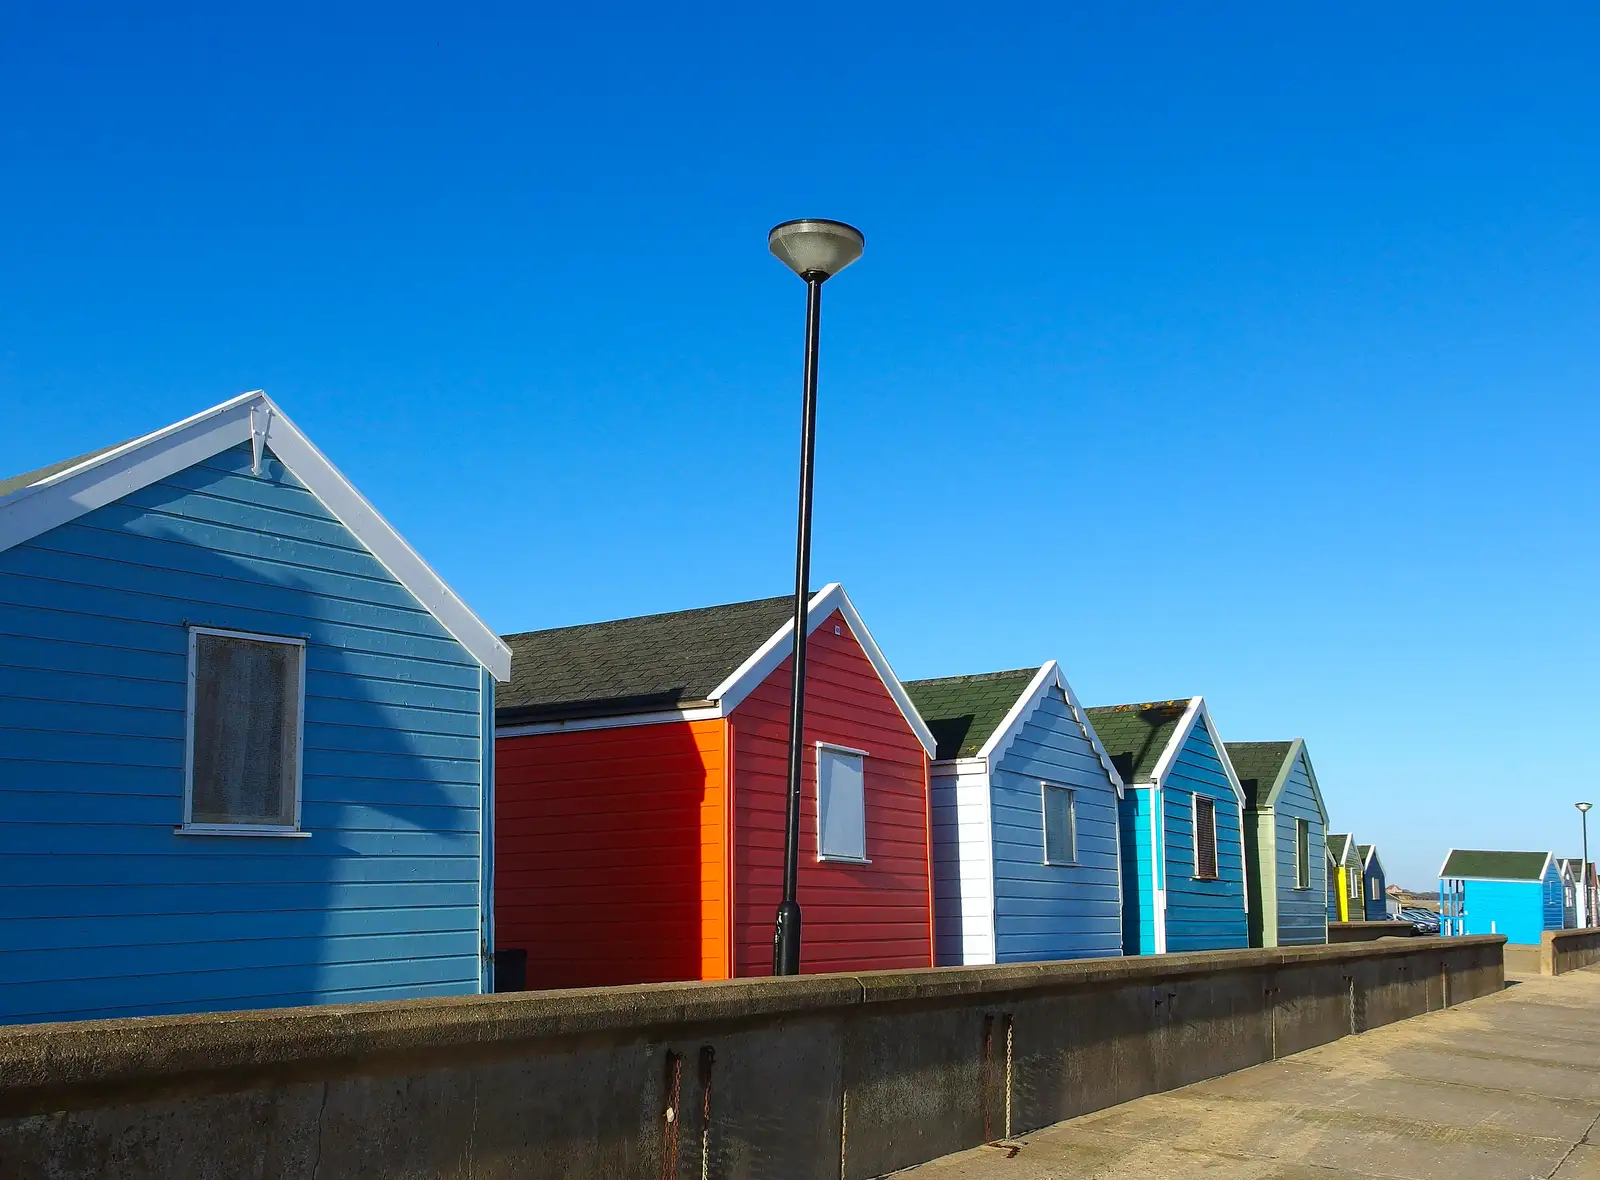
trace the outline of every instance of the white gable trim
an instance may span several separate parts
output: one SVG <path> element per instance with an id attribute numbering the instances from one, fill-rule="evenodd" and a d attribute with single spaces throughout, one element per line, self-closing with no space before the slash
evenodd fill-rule
<path id="1" fill-rule="evenodd" d="M 1363 866 L 1365 870 L 1370 870 L 1375 862 L 1380 872 L 1383 872 L 1386 880 L 1386 872 L 1384 872 L 1378 853 L 1376 844 L 1369 845 L 1369 851 Z"/>
<path id="2" fill-rule="evenodd" d="M 244 442 L 251 442 L 253 463 L 258 466 L 263 449 L 269 449 L 486 670 L 503 682 L 510 677 L 510 650 L 492 629 L 476 616 L 377 511 L 263 392 L 244 393 L 204 412 L 120 446 L 0 498 L 0 551 L 6 550 Z"/>
<path id="3" fill-rule="evenodd" d="M 835 581 L 813 595 L 807 607 L 807 635 L 811 633 L 836 610 L 841 612 L 888 692 L 931 759 L 936 749 L 935 739 L 840 584 Z M 710 699 L 717 701 L 723 715 L 730 715 L 793 651 L 793 622 L 790 618 L 782 626 L 709 694 Z"/>
<path id="4" fill-rule="evenodd" d="M 1002 758 L 1012 743 L 1021 733 L 1028 719 L 1049 691 L 1059 690 L 1074 720 L 1092 746 L 1118 797 L 1124 795 L 1124 784 L 1056 660 L 1049 660 L 1042 666 L 977 754 L 992 767 Z"/>

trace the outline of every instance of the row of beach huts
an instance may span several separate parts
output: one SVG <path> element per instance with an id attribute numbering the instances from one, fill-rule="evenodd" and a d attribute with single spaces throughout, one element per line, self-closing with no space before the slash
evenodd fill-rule
<path id="1" fill-rule="evenodd" d="M 0 483 L 0 1023 L 468 994 L 511 984 L 547 988 L 768 974 L 783 858 L 791 599 L 785 597 L 502 637 L 483 624 L 269 398 L 249 393 L 157 432 Z M 1224 742 L 1202 697 L 1085 708 L 1058 665 L 909 682 L 899 681 L 843 588 L 834 583 L 811 598 L 800 898 L 804 914 L 804 971 L 845 971 L 1324 943 L 1329 922 L 1385 917 L 1385 879 L 1377 849 L 1328 831 L 1329 813 L 1304 741 Z"/>

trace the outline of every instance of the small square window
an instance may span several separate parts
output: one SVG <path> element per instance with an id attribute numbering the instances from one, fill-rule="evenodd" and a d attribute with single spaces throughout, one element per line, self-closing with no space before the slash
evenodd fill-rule
<path id="1" fill-rule="evenodd" d="M 818 859 L 866 862 L 864 791 L 864 756 L 863 752 L 818 745 Z"/>
<path id="2" fill-rule="evenodd" d="M 1077 862 L 1076 845 L 1076 819 L 1075 810 L 1076 792 L 1071 789 L 1047 783 L 1042 783 L 1042 798 L 1045 863 L 1055 865 L 1073 864 Z"/>
<path id="3" fill-rule="evenodd" d="M 1213 800 L 1195 794 L 1193 816 L 1195 843 L 1195 853 L 1196 877 L 1204 879 L 1214 879 L 1218 877 L 1215 804 Z"/>
<path id="4" fill-rule="evenodd" d="M 199 830 L 214 828 L 233 829 L 290 830 L 298 827 L 305 644 L 300 640 L 195 628 L 190 631 L 188 749 L 184 828 Z"/>

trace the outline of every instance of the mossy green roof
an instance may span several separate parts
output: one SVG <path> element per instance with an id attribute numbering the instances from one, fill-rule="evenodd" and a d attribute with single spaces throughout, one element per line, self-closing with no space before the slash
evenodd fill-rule
<path id="1" fill-rule="evenodd" d="M 994 733 L 1039 671 L 1036 667 L 982 674 L 904 681 L 904 686 L 936 740 L 936 759 L 974 757 Z"/>
<path id="2" fill-rule="evenodd" d="M 1124 783 L 1133 784 L 1151 781 L 1154 770 L 1189 706 L 1190 700 L 1182 699 L 1086 708 L 1086 713 Z"/>
<path id="3" fill-rule="evenodd" d="M 1245 795 L 1247 807 L 1254 809 L 1264 806 L 1283 768 L 1284 763 L 1294 745 L 1292 741 L 1277 742 L 1226 742 L 1225 747 Z"/>
<path id="4" fill-rule="evenodd" d="M 1482 878 L 1498 880 L 1540 880 L 1549 854 L 1545 852 L 1476 850 L 1452 850 L 1440 873 L 1442 877 Z"/>
<path id="5" fill-rule="evenodd" d="M 1327 834 L 1326 839 L 1326 844 L 1329 851 L 1334 857 L 1337 862 L 1341 864 L 1345 863 L 1351 840 L 1351 834 Z"/>

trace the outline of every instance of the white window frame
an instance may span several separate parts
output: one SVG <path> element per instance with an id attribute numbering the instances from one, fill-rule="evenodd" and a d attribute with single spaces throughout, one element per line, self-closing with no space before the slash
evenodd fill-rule
<path id="1" fill-rule="evenodd" d="M 1364 871 L 1358 867 L 1347 868 L 1348 875 L 1347 900 L 1354 901 L 1363 899 L 1363 889 L 1361 883 L 1364 879 Z"/>
<path id="2" fill-rule="evenodd" d="M 1077 789 L 1063 784 L 1046 780 L 1040 780 L 1041 813 L 1042 864 L 1058 867 L 1074 866 L 1079 864 L 1078 847 L 1078 826 L 1076 812 Z M 1048 814 L 1046 801 L 1050 790 L 1064 791 L 1068 799 L 1069 831 L 1071 845 L 1068 860 L 1052 860 L 1049 855 L 1048 838 Z"/>
<path id="3" fill-rule="evenodd" d="M 309 837 L 310 833 L 302 830 L 303 772 L 305 732 L 306 643 L 305 638 L 257 633 L 203 626 L 190 626 L 188 630 L 187 691 L 185 718 L 185 746 L 183 823 L 175 829 L 179 835 L 282 837 Z M 222 824 L 193 822 L 193 778 L 194 772 L 198 637 L 204 635 L 280 644 L 299 648 L 296 739 L 292 782 L 294 793 L 294 825 Z"/>
<path id="4" fill-rule="evenodd" d="M 1193 879 L 1205 881 L 1220 881 L 1220 849 L 1218 841 L 1217 810 L 1217 801 L 1198 792 L 1193 792 L 1191 796 L 1191 827 L 1193 850 Z M 1209 875 L 1200 873 L 1199 840 L 1200 825 L 1198 821 L 1199 807 L 1202 800 L 1210 805 L 1212 846 L 1215 871 Z"/>
<path id="5" fill-rule="evenodd" d="M 818 741 L 815 745 L 815 761 L 814 766 L 816 805 L 816 846 L 818 862 L 861 865 L 870 865 L 873 861 L 864 853 L 867 846 L 867 770 L 866 763 L 870 756 L 868 751 L 835 743 Z M 823 852 L 822 829 L 822 756 L 825 751 L 855 756 L 861 758 L 862 798 L 862 841 L 863 855 L 859 857 L 854 856 Z"/>
<path id="6" fill-rule="evenodd" d="M 1295 891 L 1308 891 L 1312 890 L 1310 864 L 1310 820 L 1303 817 L 1295 817 Z M 1302 842 L 1302 832 L 1305 838 Z"/>

